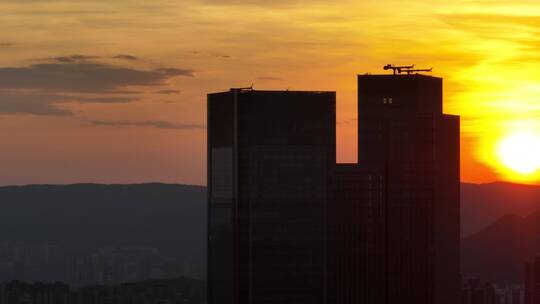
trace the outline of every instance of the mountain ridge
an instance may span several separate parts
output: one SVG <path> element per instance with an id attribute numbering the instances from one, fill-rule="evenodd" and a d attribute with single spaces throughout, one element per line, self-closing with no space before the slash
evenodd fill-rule
<path id="1" fill-rule="evenodd" d="M 503 283 L 514 283 L 523 282 L 524 276 L 525 262 L 533 259 L 540 251 L 540 209 L 525 217 L 509 214 L 502 217 L 484 229 L 468 237 L 462 239 L 461 247 L 462 265 L 462 270 L 465 275 L 473 275 L 496 282 Z"/>
<path id="2" fill-rule="evenodd" d="M 199 272 L 204 275 L 206 243 L 206 186 L 154 182 L 154 183 L 120 184 L 79 183 L 71 184 L 43 184 L 0 186 L 0 244 L 12 241 L 22 241 L 30 244 L 43 243 L 61 246 L 77 252 L 91 252 L 104 247 L 150 247 L 158 249 L 166 255 L 173 255 L 196 261 Z M 540 250 L 540 225 L 536 224 L 540 220 L 540 186 L 498 182 L 483 184 L 462 183 L 461 192 L 462 261 L 464 275 L 472 275 L 499 282 L 517 282 L 521 275 L 522 263 Z"/>

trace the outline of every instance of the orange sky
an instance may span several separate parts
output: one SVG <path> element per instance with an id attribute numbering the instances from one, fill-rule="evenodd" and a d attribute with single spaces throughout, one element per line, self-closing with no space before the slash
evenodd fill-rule
<path id="1" fill-rule="evenodd" d="M 356 161 L 356 73 L 382 73 L 384 63 L 415 64 L 419 67 L 434 67 L 433 75 L 445 78 L 445 112 L 462 115 L 462 181 L 485 182 L 500 180 L 539 183 L 538 175 L 518 176 L 503 167 L 495 155 L 497 143 L 506 135 L 523 130 L 540 135 L 540 5 L 535 1 L 446 1 L 392 0 L 388 1 L 246 0 L 161 0 L 71 1 L 5 0 L 0 3 L 0 113 L 0 130 L 3 135 L 0 144 L 0 184 L 59 183 L 91 182 L 120 183 L 153 181 L 198 184 L 205 184 L 205 93 L 254 84 L 258 89 L 336 90 L 338 99 L 338 159 L 343 162 Z"/>

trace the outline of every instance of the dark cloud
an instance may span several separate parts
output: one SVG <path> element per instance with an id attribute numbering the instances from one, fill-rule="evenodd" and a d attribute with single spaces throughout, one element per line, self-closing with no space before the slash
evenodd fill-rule
<path id="1" fill-rule="evenodd" d="M 193 124 L 175 123 L 164 121 L 112 121 L 94 120 L 90 122 L 97 126 L 105 126 L 128 127 L 152 127 L 164 129 L 185 130 L 190 130 L 205 129 L 206 127 L 200 124 Z"/>
<path id="2" fill-rule="evenodd" d="M 101 56 L 96 56 L 80 55 L 74 54 L 76 55 L 66 56 L 52 57 L 51 59 L 58 62 L 65 63 L 70 63 L 75 62 L 88 60 L 95 59 L 99 59 L 100 57 Z"/>
<path id="3" fill-rule="evenodd" d="M 28 114 L 37 115 L 60 116 L 66 116 L 74 114 L 70 111 L 59 107 L 58 104 L 67 103 L 100 103 L 104 104 L 113 103 L 127 103 L 137 100 L 137 98 L 129 97 L 97 97 L 71 96 L 56 94 L 26 94 L 8 93 L 0 93 L 0 114 Z"/>
<path id="4" fill-rule="evenodd" d="M 170 78 L 178 76 L 194 77 L 194 71 L 189 69 L 167 68 L 161 68 L 154 70 L 142 70 L 107 64 L 87 62 L 64 62 L 60 63 L 48 63 L 34 64 L 27 67 L 0 67 L 0 89 L 14 89 L 45 90 L 61 92 L 79 92 L 102 93 L 111 92 L 129 86 L 147 86 L 160 85 Z"/>
<path id="5" fill-rule="evenodd" d="M 144 70 L 97 62 L 93 60 L 104 57 L 74 54 L 76 55 L 48 58 L 49 62 L 36 64 L 24 67 L 0 67 L 0 114 L 24 114 L 62 116 L 74 115 L 69 109 L 62 108 L 63 104 L 72 103 L 89 103 L 112 104 L 127 103 L 137 100 L 138 92 L 130 89 L 135 86 L 157 86 L 162 85 L 172 78 L 180 76 L 193 77 L 193 70 L 170 67 L 163 67 L 152 70 Z M 161 90 L 162 94 L 179 94 L 177 90 Z M 162 124 L 161 127 L 175 128 L 179 126 L 171 124 Z M 161 122 L 153 122 L 157 126 Z"/>
<path id="6" fill-rule="evenodd" d="M 183 76 L 194 77 L 194 71 L 192 70 L 187 69 L 169 68 L 160 68 L 155 70 L 155 71 L 162 73 L 165 75 L 172 77 L 175 76 Z"/>
<path id="7" fill-rule="evenodd" d="M 175 94 L 179 94 L 182 92 L 179 90 L 166 89 L 164 90 L 160 90 L 154 93 L 168 95 Z"/>
<path id="8" fill-rule="evenodd" d="M 218 54 L 211 52 L 191 51 L 193 52 L 190 52 L 194 55 L 204 55 L 212 57 L 227 59 L 231 58 L 232 56 L 225 54 Z"/>
<path id="9" fill-rule="evenodd" d="M 36 115 L 59 116 L 65 116 L 74 115 L 71 111 L 57 107 L 54 102 L 58 100 L 58 96 L 48 95 L 39 95 L 17 94 L 0 94 L 0 114 L 29 114 Z"/>
<path id="10" fill-rule="evenodd" d="M 135 56 L 127 54 L 119 54 L 117 55 L 112 57 L 112 58 L 133 61 L 139 60 L 139 58 Z"/>
<path id="11" fill-rule="evenodd" d="M 72 97 L 72 99 L 68 99 L 69 101 L 73 101 L 87 103 L 126 103 L 131 102 L 137 100 L 137 98 L 127 97 Z"/>
<path id="12" fill-rule="evenodd" d="M 16 43 L 6 42 L 0 42 L 0 47 L 12 47 L 17 45 Z"/>

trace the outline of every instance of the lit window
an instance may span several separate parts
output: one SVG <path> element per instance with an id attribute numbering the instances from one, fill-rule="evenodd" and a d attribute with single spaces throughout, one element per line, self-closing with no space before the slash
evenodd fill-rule
<path id="1" fill-rule="evenodd" d="M 388 103 L 391 104 L 392 104 L 393 100 L 392 98 L 388 98 Z"/>

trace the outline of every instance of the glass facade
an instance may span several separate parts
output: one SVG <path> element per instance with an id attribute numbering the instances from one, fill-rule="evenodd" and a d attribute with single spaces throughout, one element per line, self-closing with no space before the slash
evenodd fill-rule
<path id="1" fill-rule="evenodd" d="M 324 303 L 326 288 L 325 282 L 327 185 L 329 170 L 335 163 L 335 92 L 258 91 L 233 89 L 229 92 L 213 94 L 208 96 L 209 206 L 209 272 L 209 303 L 302 303 L 309 304 Z"/>
<path id="2" fill-rule="evenodd" d="M 235 192 L 236 180 L 234 166 L 235 162 L 234 129 L 234 100 L 226 94 L 214 96 L 213 102 L 208 102 L 208 216 L 208 247 L 207 262 L 208 302 L 213 303 L 230 304 L 234 303 L 233 291 L 234 283 L 234 248 Z"/>
<path id="3" fill-rule="evenodd" d="M 381 229 L 375 232 L 376 238 L 384 240 L 384 245 L 378 260 L 383 260 L 379 271 L 384 277 L 382 282 L 370 284 L 369 289 L 379 290 L 368 303 L 396 303 L 401 302 L 423 304 L 459 303 L 459 117 L 442 114 L 442 78 L 417 75 L 362 75 L 358 77 L 358 155 L 359 165 L 374 168 L 381 173 L 384 182 L 382 202 L 384 217 Z"/>

